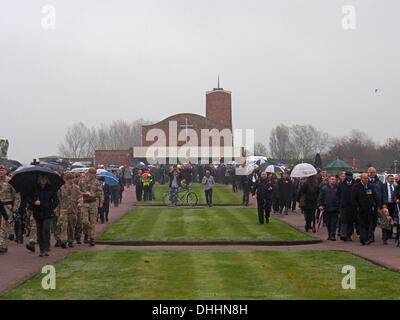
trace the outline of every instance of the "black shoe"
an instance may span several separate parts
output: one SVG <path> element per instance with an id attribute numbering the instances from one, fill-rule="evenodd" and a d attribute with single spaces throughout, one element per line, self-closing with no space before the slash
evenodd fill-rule
<path id="1" fill-rule="evenodd" d="M 84 238 L 84 242 L 85 244 L 89 243 L 88 236 L 89 235 L 85 235 Z"/>
<path id="2" fill-rule="evenodd" d="M 32 243 L 28 243 L 26 246 L 26 248 L 32 252 L 35 252 L 35 245 Z"/>
<path id="3" fill-rule="evenodd" d="M 269 224 L 269 219 L 266 219 L 265 223 L 268 224 Z"/>
<path id="4" fill-rule="evenodd" d="M 5 249 L 7 248 L 0 248 L 0 254 L 5 254 L 8 250 Z"/>
<path id="5" fill-rule="evenodd" d="M 12 241 L 14 240 L 14 234 L 10 234 L 9 236 L 9 240 Z"/>
<path id="6" fill-rule="evenodd" d="M 49 251 L 45 251 L 44 254 L 44 256 L 50 256 Z"/>
<path id="7" fill-rule="evenodd" d="M 66 243 L 64 242 L 62 242 L 61 245 L 62 248 L 66 249 L 67 247 Z"/>
<path id="8" fill-rule="evenodd" d="M 76 243 L 79 244 L 81 244 L 82 243 L 80 238 L 78 239 L 76 239 Z"/>
<path id="9" fill-rule="evenodd" d="M 94 239 L 90 239 L 89 243 L 91 247 L 92 246 L 95 246 L 95 242 Z"/>
<path id="10" fill-rule="evenodd" d="M 56 247 L 60 247 L 61 245 L 61 241 L 59 240 L 57 240 L 55 246 Z"/>
<path id="11" fill-rule="evenodd" d="M 385 245 L 387 245 L 388 244 L 386 240 L 384 240 L 383 243 Z"/>
<path id="12" fill-rule="evenodd" d="M 70 248 L 74 248 L 74 246 L 72 242 L 68 242 L 68 247 Z"/>
<path id="13" fill-rule="evenodd" d="M 40 252 L 39 256 L 42 257 L 44 257 L 45 253 L 44 252 Z"/>
<path id="14" fill-rule="evenodd" d="M 363 246 L 367 244 L 363 241 L 360 241 L 360 242 Z"/>

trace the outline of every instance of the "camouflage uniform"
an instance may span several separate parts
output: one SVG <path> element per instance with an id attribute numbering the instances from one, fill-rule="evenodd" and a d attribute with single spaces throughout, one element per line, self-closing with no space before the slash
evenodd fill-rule
<path id="1" fill-rule="evenodd" d="M 93 240 L 95 236 L 95 225 L 98 213 L 98 209 L 100 205 L 103 205 L 104 199 L 104 194 L 101 185 L 98 180 L 94 179 L 90 180 L 84 179 L 79 182 L 79 187 L 83 197 L 83 205 L 81 209 L 82 215 L 83 226 L 85 235 L 88 235 L 89 239 Z M 85 193 L 89 191 L 92 195 L 88 197 Z"/>
<path id="2" fill-rule="evenodd" d="M 73 235 L 76 224 L 76 220 L 78 205 L 79 202 L 82 206 L 82 196 L 80 192 L 79 187 L 74 184 L 64 184 L 58 192 L 58 197 L 60 202 L 56 212 L 58 216 L 57 221 L 57 236 L 56 240 L 58 240 L 65 244 L 67 242 L 72 243 L 73 239 Z"/>
<path id="3" fill-rule="evenodd" d="M 80 241 L 82 233 L 82 212 L 80 207 L 78 207 L 77 210 L 77 217 L 76 224 L 74 232 L 75 236 L 75 240 L 79 243 L 80 243 Z M 82 175 L 80 173 L 76 173 L 75 176 L 76 179 Z M 79 187 L 79 181 L 77 184 L 74 180 L 74 184 Z"/>
<path id="4" fill-rule="evenodd" d="M 4 204 L 4 208 L 6 212 L 10 219 L 12 219 L 12 215 L 14 210 L 16 211 L 19 207 L 21 201 L 20 196 L 8 182 L 11 178 L 5 177 L 0 180 L 0 201 Z M 11 224 L 9 224 L 0 214 L 0 249 L 7 249 L 8 245 L 9 238 L 9 234 L 13 233 L 13 229 Z"/>
<path id="5" fill-rule="evenodd" d="M 27 210 L 29 217 L 29 222 L 30 226 L 29 233 L 29 242 L 33 244 L 36 244 L 37 242 L 37 231 L 36 222 L 33 216 L 33 212 L 31 210 Z"/>

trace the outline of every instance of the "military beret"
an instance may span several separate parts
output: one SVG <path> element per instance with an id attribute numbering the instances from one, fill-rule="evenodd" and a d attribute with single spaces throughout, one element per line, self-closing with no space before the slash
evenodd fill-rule
<path id="1" fill-rule="evenodd" d="M 77 178 L 81 177 L 81 173 L 77 172 L 74 174 L 75 179 L 76 178 Z"/>
<path id="2" fill-rule="evenodd" d="M 353 173 L 349 171 L 346 171 L 345 174 L 347 176 L 353 176 Z"/>
<path id="3" fill-rule="evenodd" d="M 65 179 L 69 180 L 74 178 L 74 174 L 68 172 L 68 173 L 65 174 Z"/>
<path id="4" fill-rule="evenodd" d="M 97 172 L 95 168 L 90 168 L 88 171 L 88 173 L 92 174 L 96 174 Z"/>
<path id="5" fill-rule="evenodd" d="M 6 170 L 6 169 L 5 165 L 0 165 L 0 170 Z"/>

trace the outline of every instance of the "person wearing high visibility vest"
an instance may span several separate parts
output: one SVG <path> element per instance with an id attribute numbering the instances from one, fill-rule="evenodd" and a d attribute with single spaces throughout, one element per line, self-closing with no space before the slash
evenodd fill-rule
<path id="1" fill-rule="evenodd" d="M 151 174 L 150 173 L 149 169 L 146 169 L 144 173 L 142 175 L 142 180 L 144 193 L 144 197 L 143 200 L 146 201 L 150 201 L 152 200 L 151 191 L 151 187 L 153 183 L 153 178 Z"/>

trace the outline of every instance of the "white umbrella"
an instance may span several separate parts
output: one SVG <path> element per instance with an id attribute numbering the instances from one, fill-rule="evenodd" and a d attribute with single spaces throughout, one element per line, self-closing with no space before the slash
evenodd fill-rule
<path id="1" fill-rule="evenodd" d="M 295 166 L 291 173 L 291 177 L 296 178 L 303 178 L 312 176 L 317 174 L 317 170 L 315 169 L 313 165 L 306 163 L 302 163 Z"/>
<path id="2" fill-rule="evenodd" d="M 104 172 L 107 172 L 107 170 L 103 169 L 97 169 L 96 171 L 96 175 L 97 174 Z"/>
<path id="3" fill-rule="evenodd" d="M 71 165 L 73 167 L 86 167 L 80 162 L 76 162 Z"/>
<path id="4" fill-rule="evenodd" d="M 283 171 L 279 166 L 272 165 L 269 165 L 266 169 L 265 172 L 270 173 L 275 173 L 280 171 L 284 172 Z"/>

